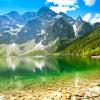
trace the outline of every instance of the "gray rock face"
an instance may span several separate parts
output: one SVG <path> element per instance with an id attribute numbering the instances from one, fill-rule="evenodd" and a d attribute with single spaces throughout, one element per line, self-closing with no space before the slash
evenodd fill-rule
<path id="1" fill-rule="evenodd" d="M 83 35 L 89 32 L 90 30 L 91 32 L 92 26 L 87 22 L 83 21 L 81 17 L 79 16 L 75 22 L 73 26 L 76 38 L 77 37 Z"/>
<path id="2" fill-rule="evenodd" d="M 48 20 L 56 16 L 58 14 L 56 13 L 47 7 L 43 7 L 37 11 L 37 15 L 40 19 L 44 20 L 42 19 L 47 20 Z"/>
<path id="3" fill-rule="evenodd" d="M 62 13 L 58 14 L 46 7 L 44 7 L 40 9 L 37 13 L 37 17 L 36 17 L 32 20 L 27 23 L 27 24 L 23 29 L 18 35 L 18 43 L 26 42 L 30 40 L 35 40 L 36 44 L 37 43 L 41 42 L 43 45 L 46 45 L 53 41 L 58 40 L 56 39 L 61 39 L 65 38 L 67 39 L 71 39 L 75 37 L 74 35 L 74 31 L 72 26 L 71 26 L 70 22 L 74 22 L 74 20 L 70 17 L 69 17 L 66 15 Z M 24 36 L 24 40 L 23 38 Z"/>
<path id="4" fill-rule="evenodd" d="M 94 24 L 93 27 L 94 28 L 100 27 L 100 22 L 98 22 Z"/>
<path id="5" fill-rule="evenodd" d="M 19 33 L 29 20 L 31 20 L 37 15 L 33 12 L 26 12 L 25 14 L 21 15 L 17 12 L 16 11 L 12 11 L 4 15 L 0 16 L 0 44 L 5 43 L 9 43 L 16 39 L 16 35 Z"/>
<path id="6" fill-rule="evenodd" d="M 22 16 L 21 14 L 22 19 L 22 23 L 26 24 L 27 22 L 31 20 L 35 17 L 36 17 L 36 13 L 34 12 L 25 12 Z"/>
<path id="7" fill-rule="evenodd" d="M 43 7 L 36 12 L 38 13 L 31 12 L 27 12 L 22 15 L 14 11 L 11 12 L 2 16 L 0 16 L 0 44 L 3 43 L 12 43 L 10 42 L 14 41 L 21 44 L 29 41 L 32 40 L 37 44 L 37 43 L 41 43 L 43 45 L 47 45 L 52 42 L 58 40 L 69 40 L 69 41 L 75 38 L 75 37 L 83 35 L 90 31 L 92 28 L 92 26 L 88 23 L 83 21 L 81 17 L 78 17 L 76 21 L 74 19 L 67 15 L 61 12 L 58 14 L 46 7 Z"/>
<path id="8" fill-rule="evenodd" d="M 72 17 L 68 16 L 64 13 L 60 12 L 59 15 L 63 17 L 65 21 L 66 19 L 67 23 L 71 24 L 72 26 L 75 22 L 75 21 Z"/>
<path id="9" fill-rule="evenodd" d="M 74 31 L 71 25 L 66 22 L 62 16 L 61 18 L 60 18 L 56 20 L 55 21 L 55 22 L 50 23 L 52 24 L 48 23 L 46 29 L 46 31 L 47 35 L 46 33 L 44 40 L 45 38 L 47 39 L 43 41 L 45 42 L 44 43 L 48 44 L 48 43 L 57 39 L 61 40 L 59 39 L 66 39 L 64 38 L 69 39 L 71 39 L 75 37 L 74 35 Z"/>
<path id="10" fill-rule="evenodd" d="M 21 43 L 22 43 L 26 42 L 30 40 L 34 40 L 37 41 L 37 38 L 40 33 L 41 33 L 41 28 L 42 30 L 41 26 L 42 26 L 41 20 L 40 20 L 36 18 L 28 22 L 24 28 L 18 33 L 17 37 L 18 37 L 16 42 Z"/>

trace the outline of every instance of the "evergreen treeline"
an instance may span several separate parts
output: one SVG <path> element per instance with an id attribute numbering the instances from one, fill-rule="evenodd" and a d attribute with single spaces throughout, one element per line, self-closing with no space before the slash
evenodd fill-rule
<path id="1" fill-rule="evenodd" d="M 70 43 L 71 44 L 68 44 L 66 48 L 59 53 L 62 55 L 71 55 L 69 54 L 76 55 L 86 55 L 90 56 L 95 55 L 100 55 L 100 27 L 97 28 L 89 33 L 89 34 L 86 35 L 78 38 Z"/>

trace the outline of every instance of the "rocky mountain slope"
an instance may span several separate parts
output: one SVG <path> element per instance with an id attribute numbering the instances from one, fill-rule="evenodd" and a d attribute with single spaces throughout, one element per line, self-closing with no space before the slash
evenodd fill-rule
<path id="1" fill-rule="evenodd" d="M 47 51 L 51 52 L 59 51 L 66 47 L 67 44 L 72 41 L 81 36 L 83 36 L 85 35 L 93 29 L 100 25 L 98 24 L 100 23 L 93 24 L 95 25 L 90 25 L 90 23 L 88 23 L 82 20 L 83 19 L 79 16 L 76 21 L 71 17 L 61 12 L 59 14 L 46 7 L 43 7 L 36 12 L 38 13 L 32 12 L 27 12 L 21 15 L 18 12 L 14 11 L 8 13 L 4 15 L 0 16 L 0 44 L 6 44 L 8 45 L 17 44 L 17 47 L 19 47 L 20 51 L 22 50 L 24 52 L 33 52 L 38 50 L 39 52 L 42 51 Z M 30 48 L 27 47 L 29 46 Z M 21 48 L 20 50 L 20 46 Z"/>
<path id="2" fill-rule="evenodd" d="M 67 45 L 65 49 L 60 52 L 61 55 L 70 55 L 68 54 L 77 55 L 87 55 L 85 56 L 89 55 L 88 56 L 100 55 L 100 26 L 97 27 L 97 28 L 90 32 L 86 35 L 80 37 L 68 44 Z"/>
<path id="3" fill-rule="evenodd" d="M 88 23 L 82 20 L 83 19 L 79 16 L 73 25 L 74 30 L 76 38 L 77 37 L 78 37 L 82 35 L 86 34 L 90 31 L 92 30 L 92 25 L 89 24 L 91 23 Z"/>
<path id="4" fill-rule="evenodd" d="M 17 38 L 17 34 L 19 33 L 29 20 L 33 19 L 36 15 L 34 12 L 26 12 L 25 14 L 21 15 L 17 12 L 16 11 L 12 11 L 4 15 L 0 16 L 0 44 L 7 43 L 8 44 L 12 42 L 13 40 Z"/>

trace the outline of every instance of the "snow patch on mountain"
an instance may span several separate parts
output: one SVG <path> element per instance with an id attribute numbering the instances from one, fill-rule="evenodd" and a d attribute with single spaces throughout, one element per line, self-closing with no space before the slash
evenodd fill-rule
<path id="1" fill-rule="evenodd" d="M 43 29 L 42 28 L 41 33 L 37 34 L 37 36 L 42 35 L 46 34 L 45 33 L 45 30 Z"/>
<path id="2" fill-rule="evenodd" d="M 3 31 L 9 33 L 12 35 L 18 35 L 16 34 L 20 32 L 22 28 L 19 27 L 19 28 L 8 27 L 8 30 Z"/>
<path id="3" fill-rule="evenodd" d="M 74 23 L 73 27 L 75 35 L 76 38 L 78 36 L 77 31 L 76 25 Z"/>
<path id="4" fill-rule="evenodd" d="M 40 50 L 44 50 L 45 48 L 45 47 L 42 43 L 42 39 L 38 44 L 37 43 L 35 48 Z"/>
<path id="5" fill-rule="evenodd" d="M 12 21 L 16 23 L 16 21 L 8 16 L 9 15 L 4 15 Z"/>
<path id="6" fill-rule="evenodd" d="M 24 26 L 25 25 L 16 24 L 19 28 L 23 28 Z"/>
<path id="7" fill-rule="evenodd" d="M 54 17 L 54 18 L 58 19 L 62 17 L 62 15 L 59 15 L 59 14 Z"/>

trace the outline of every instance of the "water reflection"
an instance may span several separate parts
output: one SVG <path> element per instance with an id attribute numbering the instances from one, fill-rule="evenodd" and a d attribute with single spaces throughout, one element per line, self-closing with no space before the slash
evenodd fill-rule
<path id="1" fill-rule="evenodd" d="M 8 58 L 6 59 L 8 67 L 12 69 L 14 71 L 16 69 L 17 63 L 16 63 L 18 60 L 14 58 L 10 57 L 6 57 Z"/>
<path id="2" fill-rule="evenodd" d="M 45 65 L 45 61 L 41 60 L 39 61 L 35 61 L 34 63 L 37 69 L 38 67 L 41 71 Z"/>
<path id="3" fill-rule="evenodd" d="M 73 79 L 73 83 L 74 85 L 75 91 L 78 91 L 78 88 L 81 81 L 81 77 L 84 76 L 86 76 L 88 79 L 92 73 L 92 75 L 100 76 L 100 60 L 95 60 L 86 58 L 72 57 L 39 57 L 41 58 L 35 57 L 24 57 L 20 58 L 12 57 L 8 57 L 6 58 L 0 58 L 0 80 L 4 80 L 2 81 L 0 81 L 0 86 L 6 85 L 11 86 L 14 84 L 14 86 L 23 87 L 25 83 L 29 84 L 32 82 L 31 84 L 36 83 L 43 84 L 48 81 L 51 80 L 56 81 L 65 78 L 66 80 L 66 78 L 70 80 Z"/>
<path id="4" fill-rule="evenodd" d="M 75 76 L 75 88 L 77 89 L 79 85 L 79 73 L 76 73 Z"/>
<path id="5" fill-rule="evenodd" d="M 10 67 L 14 72 L 16 70 L 16 66 L 17 68 L 18 66 L 23 64 L 24 66 L 28 66 L 25 68 L 32 70 L 32 68 L 34 73 L 36 68 L 42 70 L 45 65 L 45 63 L 44 59 L 33 59 L 26 57 L 28 58 L 19 58 L 11 57 L 7 57 L 6 60 L 5 64 L 6 62 L 9 69 Z"/>
<path id="6" fill-rule="evenodd" d="M 7 71 L 7 67 L 11 69 L 13 70 L 11 71 L 18 71 L 16 70 L 23 72 L 23 70 L 25 71 L 29 71 L 34 72 L 41 71 L 51 73 L 49 72 L 54 71 L 58 73 L 64 72 L 64 71 L 68 73 L 74 72 L 76 73 L 77 71 L 76 78 L 76 83 L 75 83 L 77 86 L 78 79 L 79 77 L 78 72 L 86 70 L 97 69 L 95 68 L 94 67 L 94 66 L 98 68 L 99 68 L 100 62 L 99 60 L 95 60 L 97 61 L 90 59 L 86 58 L 82 58 L 82 59 L 70 57 L 66 58 L 56 57 L 52 58 L 54 57 L 46 57 L 42 58 L 44 57 L 36 58 L 37 57 L 33 58 L 35 57 L 31 58 L 30 57 L 22 58 L 24 57 L 20 58 L 12 57 L 8 57 L 3 59 L 1 57 L 0 62 L 0 66 L 1 64 L 0 70 L 2 73 L 2 68 Z"/>
<path id="7" fill-rule="evenodd" d="M 48 69 L 46 70 L 51 69 L 56 70 L 57 64 L 59 63 L 55 62 L 57 60 L 51 61 L 53 60 L 49 61 L 48 60 L 50 59 L 43 58 L 39 57 L 41 58 L 28 58 L 30 57 L 23 58 L 9 57 L 6 58 L 5 66 L 7 67 L 8 65 L 8 68 L 12 69 L 14 71 L 18 69 L 19 67 L 19 69 L 23 67 L 23 69 L 30 70 L 31 71 L 32 69 L 34 73 L 36 70 L 37 69 L 43 71 L 41 70 Z"/>
<path id="8" fill-rule="evenodd" d="M 75 73 L 75 77 L 74 86 L 74 93 L 78 93 L 79 92 L 79 88 L 80 78 L 79 73 Z"/>

